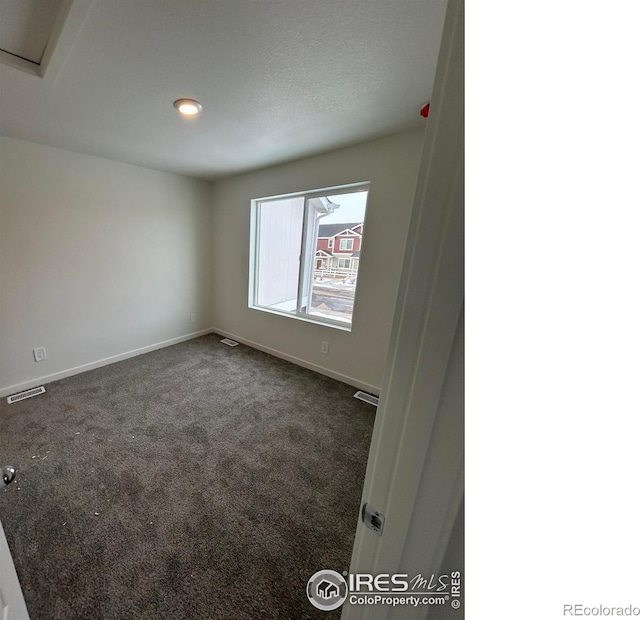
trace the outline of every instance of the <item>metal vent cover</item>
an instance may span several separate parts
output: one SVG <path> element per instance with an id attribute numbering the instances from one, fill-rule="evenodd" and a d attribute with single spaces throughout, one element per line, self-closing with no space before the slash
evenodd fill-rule
<path id="1" fill-rule="evenodd" d="M 10 404 L 44 393 L 46 392 L 45 387 L 41 386 L 36 388 L 35 388 L 18 393 L 8 397 L 6 401 Z"/>
<path id="2" fill-rule="evenodd" d="M 228 338 L 225 338 L 220 341 L 221 342 L 226 345 L 229 346 L 233 347 L 238 346 L 239 343 L 235 341 Z"/>
<path id="3" fill-rule="evenodd" d="M 372 395 L 362 391 L 359 391 L 354 394 L 354 397 L 358 399 L 373 405 L 377 407 L 379 402 L 379 397 Z"/>

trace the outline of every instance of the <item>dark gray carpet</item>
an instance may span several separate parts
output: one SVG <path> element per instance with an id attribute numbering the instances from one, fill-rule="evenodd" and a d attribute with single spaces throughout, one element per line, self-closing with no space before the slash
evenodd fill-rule
<path id="1" fill-rule="evenodd" d="M 98 619 L 157 618 L 270 619 L 339 618 L 340 610 L 328 613 L 313 609 L 305 595 L 306 580 L 319 569 L 348 570 L 375 411 L 373 407 L 353 398 L 354 388 L 241 345 L 232 349 L 220 343 L 218 336 L 210 335 L 47 385 L 47 394 L 10 405 L 3 399 L 0 422 L 0 453 L 3 463 L 17 467 L 17 480 L 0 493 L 0 514 L 32 619 Z"/>

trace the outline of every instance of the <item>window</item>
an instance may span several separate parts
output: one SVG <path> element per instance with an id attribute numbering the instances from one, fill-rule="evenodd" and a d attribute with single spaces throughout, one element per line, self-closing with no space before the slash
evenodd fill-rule
<path id="1" fill-rule="evenodd" d="M 346 329 L 351 327 L 364 227 L 366 206 L 369 188 L 368 182 L 352 185 L 253 200 L 251 218 L 251 247 L 249 297 L 249 307 L 260 310 Z M 333 237 L 350 230 L 354 238 L 341 240 L 340 248 L 352 252 L 353 258 L 340 258 L 325 250 L 318 255 L 322 243 L 319 239 L 329 239 L 328 249 L 334 248 Z"/>

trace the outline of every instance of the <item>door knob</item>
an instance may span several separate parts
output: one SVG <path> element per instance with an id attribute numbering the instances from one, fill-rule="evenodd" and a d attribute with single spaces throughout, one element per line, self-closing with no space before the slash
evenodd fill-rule
<path id="1" fill-rule="evenodd" d="M 16 471 L 14 467 L 10 466 L 3 466 L 2 469 L 2 479 L 5 485 L 11 484 L 15 478 L 15 473 Z"/>

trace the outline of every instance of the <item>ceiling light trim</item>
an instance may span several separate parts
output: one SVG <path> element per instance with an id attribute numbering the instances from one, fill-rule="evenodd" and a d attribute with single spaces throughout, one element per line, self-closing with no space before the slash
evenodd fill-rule
<path id="1" fill-rule="evenodd" d="M 181 98 L 173 102 L 174 108 L 182 115 L 188 117 L 194 117 L 198 115 L 203 109 L 201 104 L 197 101 L 193 99 L 189 98 Z"/>

